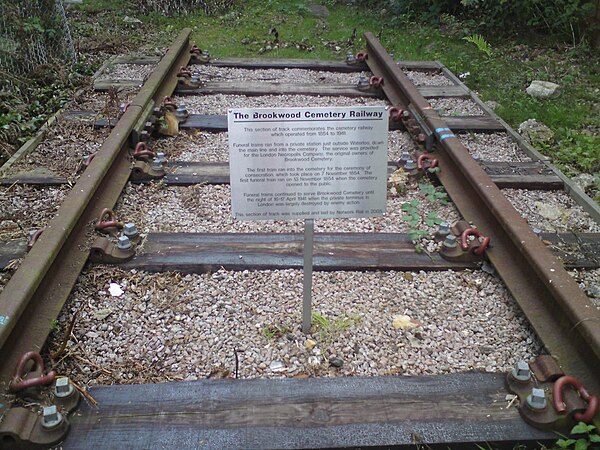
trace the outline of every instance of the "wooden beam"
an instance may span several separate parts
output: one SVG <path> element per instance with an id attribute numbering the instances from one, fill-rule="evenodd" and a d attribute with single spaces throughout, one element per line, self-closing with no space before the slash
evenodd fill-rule
<path id="1" fill-rule="evenodd" d="M 71 429 L 62 445 L 64 449 L 87 448 L 105 448 L 108 442 L 117 443 L 120 448 L 177 448 L 200 447 L 208 449 L 239 448 L 389 448 L 403 445 L 412 448 L 435 446 L 461 448 L 480 443 L 487 448 L 496 448 L 500 445 L 511 448 L 515 443 L 534 446 L 556 442 L 556 434 L 531 427 L 521 419 L 516 407 L 507 407 L 504 374 L 484 373 L 463 373 L 435 376 L 408 377 L 404 376 L 323 378 L 296 379 L 212 380 L 135 385 L 94 386 L 88 391 L 99 404 L 95 408 L 82 401 L 77 413 L 70 417 Z"/>
<path id="2" fill-rule="evenodd" d="M 476 132 L 505 132 L 506 128 L 492 117 L 483 115 L 481 116 L 444 116 L 443 119 L 451 130 L 455 132 L 471 131 Z"/>

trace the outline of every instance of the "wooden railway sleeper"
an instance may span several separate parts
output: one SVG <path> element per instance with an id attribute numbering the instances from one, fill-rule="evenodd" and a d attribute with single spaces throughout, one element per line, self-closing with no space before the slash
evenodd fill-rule
<path id="1" fill-rule="evenodd" d="M 575 424 L 580 421 L 590 423 L 598 412 L 598 397 L 589 394 L 585 388 L 577 379 L 565 375 L 555 359 L 548 355 L 543 355 L 528 363 L 522 360 L 506 375 L 506 383 L 507 389 L 518 397 L 520 414 L 525 421 L 534 427 L 568 433 Z"/>
<path id="2" fill-rule="evenodd" d="M 462 220 L 449 227 L 447 223 L 442 224 L 434 236 L 437 240 L 442 242 L 442 246 L 439 252 L 440 256 L 448 261 L 459 262 L 477 262 L 482 261 L 485 250 L 489 247 L 491 238 L 485 236 L 477 229 L 472 227 L 468 222 Z M 476 237 L 472 240 L 468 239 L 471 235 Z"/>

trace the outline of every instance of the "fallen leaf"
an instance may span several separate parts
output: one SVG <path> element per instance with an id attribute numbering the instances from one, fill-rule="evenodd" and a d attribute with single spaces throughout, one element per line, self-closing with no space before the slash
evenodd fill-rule
<path id="1" fill-rule="evenodd" d="M 418 321 L 414 319 L 407 315 L 394 315 L 392 324 L 395 329 L 403 329 L 403 330 L 415 328 L 423 324 Z"/>

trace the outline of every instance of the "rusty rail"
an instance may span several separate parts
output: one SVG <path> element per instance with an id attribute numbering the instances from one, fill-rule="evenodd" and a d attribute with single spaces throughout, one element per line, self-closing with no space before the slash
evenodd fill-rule
<path id="1" fill-rule="evenodd" d="M 600 392 L 600 314 L 564 268 L 559 260 L 552 255 L 476 161 L 471 158 L 468 151 L 449 129 L 447 125 L 397 66 L 378 41 L 371 33 L 366 33 L 368 64 L 373 73 L 384 78 L 383 90 L 392 104 L 405 109 L 410 105 L 417 111 L 423 121 L 434 133 L 438 150 L 435 154 L 441 169 L 438 176 L 453 201 L 465 219 L 475 224 L 486 235 L 491 236 L 493 245 L 486 253 L 549 352 L 556 357 L 567 373 L 577 375 L 592 392 Z"/>
<path id="2" fill-rule="evenodd" d="M 131 167 L 129 156 L 130 141 L 135 139 L 134 130 L 145 122 L 147 111 L 173 90 L 176 84 L 175 74 L 180 67 L 188 63 L 191 29 L 184 29 L 175 41 L 99 150 L 93 161 L 67 196 L 57 213 L 19 268 L 13 275 L 0 296 L 0 387 L 6 385 L 20 355 L 29 351 L 38 351 L 42 348 L 50 330 L 52 320 L 56 319 L 88 257 L 89 247 L 90 225 L 97 219 L 98 213 L 103 207 L 112 207 L 116 202 L 130 175 Z"/>

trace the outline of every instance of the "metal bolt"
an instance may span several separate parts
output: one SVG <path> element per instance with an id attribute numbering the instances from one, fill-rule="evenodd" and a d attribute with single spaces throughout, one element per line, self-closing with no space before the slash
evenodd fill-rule
<path id="1" fill-rule="evenodd" d="M 415 161 L 411 159 L 409 159 L 405 162 L 404 167 L 404 169 L 407 170 L 415 170 L 417 167 L 417 165 Z"/>
<path id="2" fill-rule="evenodd" d="M 542 410 L 546 408 L 547 402 L 545 397 L 545 393 L 543 389 L 533 388 L 530 395 L 527 396 L 527 403 L 530 408 L 536 410 Z"/>
<path id="3" fill-rule="evenodd" d="M 166 156 L 164 152 L 157 152 L 156 155 L 155 159 L 161 162 L 161 164 L 166 163 L 167 161 Z"/>
<path id="4" fill-rule="evenodd" d="M 183 105 L 179 105 L 175 112 L 175 114 L 176 118 L 181 119 L 185 119 L 190 116 L 185 106 Z"/>
<path id="5" fill-rule="evenodd" d="M 121 250 L 129 250 L 132 246 L 132 244 L 130 240 L 127 236 L 123 235 L 120 235 L 118 239 L 117 244 L 117 248 Z"/>
<path id="6" fill-rule="evenodd" d="M 67 397 L 73 393 L 74 389 L 68 377 L 62 377 L 56 379 L 55 384 L 55 388 L 54 393 L 56 397 L 62 398 Z"/>
<path id="7" fill-rule="evenodd" d="M 194 84 L 200 84 L 201 79 L 200 79 L 199 75 L 195 74 L 193 74 L 190 80 L 191 83 Z"/>
<path id="8" fill-rule="evenodd" d="M 353 53 L 352 52 L 348 52 L 346 56 L 346 63 L 350 64 L 354 64 L 356 61 L 356 59 Z"/>
<path id="9" fill-rule="evenodd" d="M 531 373 L 530 368 L 527 362 L 521 360 L 517 362 L 516 366 L 512 370 L 512 376 L 515 380 L 522 381 L 529 381 L 531 378 Z"/>
<path id="10" fill-rule="evenodd" d="M 411 154 L 408 152 L 402 152 L 399 161 L 399 165 L 400 165 L 404 166 L 406 162 L 407 161 L 411 159 Z"/>
<path id="11" fill-rule="evenodd" d="M 358 88 L 361 89 L 370 88 L 369 81 L 363 73 L 361 73 L 357 85 Z"/>
<path id="12" fill-rule="evenodd" d="M 541 233 L 542 235 L 542 230 L 539 228 L 533 228 L 532 230 L 535 235 L 540 239 L 542 239 Z"/>
<path id="13" fill-rule="evenodd" d="M 448 222 L 443 222 L 441 223 L 440 224 L 437 233 L 438 235 L 442 236 L 446 236 L 450 234 L 450 227 Z"/>
<path id="14" fill-rule="evenodd" d="M 472 157 L 475 161 L 479 161 L 481 158 L 479 153 L 474 153 L 473 152 Z"/>
<path id="15" fill-rule="evenodd" d="M 202 53 L 202 58 L 206 61 L 208 61 L 210 58 L 210 54 L 208 50 L 203 50 Z"/>
<path id="16" fill-rule="evenodd" d="M 125 223 L 123 227 L 123 232 L 124 236 L 128 237 L 130 240 L 138 235 L 138 231 L 135 224 L 133 223 Z"/>
<path id="17" fill-rule="evenodd" d="M 58 411 L 56 405 L 51 405 L 53 406 L 44 407 L 43 410 L 42 423 L 42 427 L 46 429 L 51 429 L 55 428 L 61 424 L 63 420 L 63 416 Z"/>
<path id="18" fill-rule="evenodd" d="M 456 236 L 452 235 L 454 234 L 449 234 L 445 239 L 442 244 L 444 248 L 456 248 L 458 244 L 457 243 Z"/>
<path id="19" fill-rule="evenodd" d="M 154 169 L 162 169 L 162 161 L 157 158 L 154 158 L 151 164 L 151 167 Z"/>

